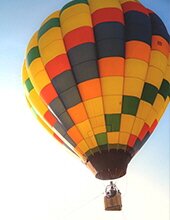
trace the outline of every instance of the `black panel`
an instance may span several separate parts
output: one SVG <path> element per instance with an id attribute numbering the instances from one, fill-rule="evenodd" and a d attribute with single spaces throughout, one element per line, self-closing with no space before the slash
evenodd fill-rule
<path id="1" fill-rule="evenodd" d="M 81 99 L 79 93 L 77 89 L 77 87 L 73 87 L 60 94 L 60 97 L 63 103 L 66 108 L 67 109 L 68 109 L 76 105 L 81 102 Z"/>
<path id="2" fill-rule="evenodd" d="M 133 148 L 134 152 L 137 153 L 143 146 L 149 138 L 151 134 L 148 132 L 145 136 L 143 140 L 141 142 L 138 138 L 137 140 L 134 147 Z"/>
<path id="3" fill-rule="evenodd" d="M 124 41 L 120 39 L 107 39 L 97 42 L 97 55 L 98 59 L 106 57 L 123 57 L 124 59 L 125 55 L 125 52 Z"/>
<path id="4" fill-rule="evenodd" d="M 69 135 L 66 134 L 64 137 L 73 147 L 76 147 L 76 143 L 71 139 Z"/>
<path id="5" fill-rule="evenodd" d="M 155 14 L 150 14 L 150 16 L 152 27 L 152 35 L 158 35 L 162 37 L 169 43 L 170 41 L 170 37 L 166 28 L 164 24 L 160 18 Z"/>
<path id="6" fill-rule="evenodd" d="M 100 77 L 99 76 L 97 67 L 97 63 L 96 60 L 91 60 L 93 61 L 87 61 L 89 62 L 82 63 L 73 67 L 72 69 L 77 83 L 84 82 L 84 81 L 96 78 Z"/>
<path id="7" fill-rule="evenodd" d="M 155 86 L 149 83 L 145 83 L 144 86 L 141 98 L 141 100 L 143 100 L 151 104 L 152 106 L 154 102 L 158 92 L 158 88 Z"/>
<path id="8" fill-rule="evenodd" d="M 94 168 L 97 172 L 96 177 L 97 178 L 104 180 L 107 180 L 119 178 L 125 175 L 126 174 L 127 166 L 131 159 L 131 157 L 129 153 L 124 151 L 125 150 L 112 150 L 112 149 L 109 151 L 104 151 L 96 153 L 95 154 L 88 157 L 88 163 L 90 163 L 90 165 L 94 167 Z"/>
<path id="9" fill-rule="evenodd" d="M 54 114 L 57 116 L 61 115 L 64 111 L 65 113 L 65 108 L 60 99 L 58 98 L 54 99 L 49 105 L 49 106 Z"/>
<path id="10" fill-rule="evenodd" d="M 70 49 L 68 52 L 69 59 L 72 66 L 85 62 L 91 60 L 96 60 L 96 52 L 94 43 L 85 43 Z"/>
<path id="11" fill-rule="evenodd" d="M 59 118 L 66 130 L 67 130 L 74 126 L 74 123 L 67 112 L 64 112 L 63 114 L 59 116 Z"/>
<path id="12" fill-rule="evenodd" d="M 71 139 L 67 133 L 67 132 L 64 127 L 63 127 L 58 123 L 57 122 L 54 126 L 57 131 L 69 142 L 72 146 L 76 146 L 75 142 Z"/>
<path id="13" fill-rule="evenodd" d="M 135 11 L 130 11 L 126 13 L 125 14 L 125 33 L 126 41 L 128 41 L 135 40 L 144 42 L 150 45 L 151 45 L 151 39 L 152 35 L 151 30 L 151 23 L 149 17 L 143 13 Z"/>
<path id="14" fill-rule="evenodd" d="M 159 90 L 159 94 L 163 96 L 162 97 L 164 98 L 165 101 L 166 99 L 169 94 L 169 89 L 170 85 L 168 81 L 164 79 Z"/>
<path id="15" fill-rule="evenodd" d="M 100 41 L 100 40 L 112 38 L 116 38 L 124 40 L 124 25 L 120 23 L 116 22 L 104 22 L 99 24 L 94 27 L 95 37 L 96 41 Z"/>
<path id="16" fill-rule="evenodd" d="M 146 14 L 136 11 L 128 11 L 130 12 L 126 12 L 124 16 L 125 18 L 125 25 L 129 25 L 129 24 L 133 23 L 144 25 L 150 28 L 151 28 L 151 25 L 149 16 L 146 15 Z"/>
<path id="17" fill-rule="evenodd" d="M 68 89 L 74 86 L 75 86 L 75 81 L 71 71 L 66 71 L 52 79 L 52 83 L 56 90 L 58 94 L 59 94 Z"/>
<path id="18" fill-rule="evenodd" d="M 144 42 L 148 44 L 149 45 L 151 45 L 151 29 L 146 25 L 141 25 L 133 23 L 132 23 L 128 25 L 126 25 L 125 34 L 126 42 L 129 41 L 135 40 Z"/>
<path id="19" fill-rule="evenodd" d="M 63 128 L 65 127 L 63 127 L 57 122 L 54 126 L 54 127 L 62 136 L 66 135 L 66 130 Z"/>

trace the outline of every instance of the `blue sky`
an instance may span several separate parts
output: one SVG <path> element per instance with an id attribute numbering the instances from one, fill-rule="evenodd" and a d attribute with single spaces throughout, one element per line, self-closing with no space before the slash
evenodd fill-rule
<path id="1" fill-rule="evenodd" d="M 6 220 L 13 219 L 50 220 L 57 219 L 61 220 L 72 219 L 87 219 L 89 212 L 93 219 L 107 219 L 130 220 L 153 219 L 157 220 L 156 216 L 164 220 L 169 220 L 169 189 L 170 179 L 169 175 L 170 169 L 169 151 L 170 147 L 170 106 L 167 110 L 156 130 L 144 147 L 130 163 L 127 177 L 117 182 L 124 194 L 124 211 L 121 213 L 107 214 L 103 210 L 102 192 L 104 188 L 103 183 L 95 179 L 89 172 L 80 162 L 75 160 L 63 150 L 61 146 L 52 139 L 34 119 L 26 105 L 21 84 L 21 70 L 26 47 L 32 35 L 39 27 L 41 23 L 49 14 L 63 6 L 68 1 L 64 0 L 59 1 L 55 0 L 26 0 L 22 1 L 18 0 L 1 1 L 1 11 L 0 15 L 1 23 L 0 48 L 1 48 L 0 59 L 0 90 L 1 102 L 0 113 L 1 125 L 0 130 L 1 134 L 0 153 L 0 210 L 0 219 Z M 170 0 L 141 0 L 143 4 L 157 13 L 162 18 L 170 33 L 170 17 L 169 12 L 170 4 Z M 66 182 L 68 181 L 72 189 L 69 193 L 69 198 L 63 188 L 67 187 Z M 156 206 L 155 199 L 162 200 Z M 143 214 L 139 215 L 142 210 Z M 74 170 L 73 174 L 70 173 Z"/>

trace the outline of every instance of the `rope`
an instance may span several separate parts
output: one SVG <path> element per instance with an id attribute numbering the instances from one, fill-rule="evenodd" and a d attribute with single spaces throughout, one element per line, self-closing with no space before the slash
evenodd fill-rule
<path id="1" fill-rule="evenodd" d="M 74 208 L 68 212 L 63 216 L 61 217 L 63 218 L 59 218 L 62 220 L 66 218 L 72 214 L 79 211 L 81 209 L 85 207 L 86 206 L 87 206 L 92 202 L 96 200 L 104 194 L 105 193 L 100 193 L 100 194 L 90 199 L 83 204 L 82 204 L 76 208 Z"/>

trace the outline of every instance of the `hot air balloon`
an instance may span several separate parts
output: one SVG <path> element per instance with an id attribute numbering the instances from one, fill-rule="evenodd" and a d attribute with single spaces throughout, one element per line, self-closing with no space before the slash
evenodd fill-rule
<path id="1" fill-rule="evenodd" d="M 74 0 L 65 5 L 60 11 L 56 11 L 45 19 L 38 31 L 34 34 L 27 48 L 22 75 L 26 98 L 31 108 L 42 125 L 59 141 L 88 167 L 98 179 L 109 180 L 120 178 L 126 174 L 128 164 L 154 131 L 170 100 L 170 38 L 165 26 L 159 17 L 152 11 L 146 8 L 136 0 Z"/>

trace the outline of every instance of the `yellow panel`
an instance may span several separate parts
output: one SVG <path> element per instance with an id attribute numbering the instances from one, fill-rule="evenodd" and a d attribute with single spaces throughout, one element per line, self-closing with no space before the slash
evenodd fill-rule
<path id="1" fill-rule="evenodd" d="M 93 128 L 94 134 L 97 135 L 95 134 L 105 133 L 106 131 L 106 127 L 104 126 L 99 127 Z"/>
<path id="2" fill-rule="evenodd" d="M 167 66 L 165 76 L 164 74 L 164 79 L 166 79 L 169 83 L 170 81 L 170 66 Z"/>
<path id="3" fill-rule="evenodd" d="M 151 109 L 151 104 L 147 102 L 140 100 L 139 106 L 138 109 L 136 117 L 137 115 L 137 117 L 142 119 L 145 120 L 146 120 L 147 117 Z"/>
<path id="4" fill-rule="evenodd" d="M 90 122 L 94 132 L 94 134 L 98 134 L 101 133 L 106 132 L 105 121 L 104 115 L 102 115 L 92 118 L 90 118 Z"/>
<path id="5" fill-rule="evenodd" d="M 138 78 L 144 80 L 145 80 L 146 75 L 147 73 L 148 67 L 148 63 L 147 63 L 144 61 L 137 59 L 126 59 L 125 64 L 125 77 L 131 77 Z"/>
<path id="6" fill-rule="evenodd" d="M 143 90 L 144 82 L 143 80 L 134 78 L 125 78 L 124 83 L 124 95 L 130 96 L 134 96 L 140 98 Z"/>
<path id="7" fill-rule="evenodd" d="M 38 93 L 47 85 L 50 83 L 50 80 L 45 70 L 40 72 L 31 80 L 33 80 L 33 84 L 35 88 Z"/>
<path id="8" fill-rule="evenodd" d="M 42 26 L 51 19 L 54 18 L 58 18 L 60 14 L 60 11 L 56 11 L 50 15 L 45 19 L 41 25 Z"/>
<path id="9" fill-rule="evenodd" d="M 119 0 L 121 4 L 128 2 L 139 2 L 139 0 Z"/>
<path id="10" fill-rule="evenodd" d="M 168 106 L 170 101 L 169 97 L 168 96 L 165 102 L 163 107 L 160 112 L 157 116 L 158 122 L 160 120 L 167 107 Z"/>
<path id="11" fill-rule="evenodd" d="M 166 70 L 168 60 L 166 56 L 162 53 L 158 51 L 154 50 L 151 52 L 151 54 L 150 65 L 153 66 L 154 66 L 159 69 L 164 73 Z"/>
<path id="12" fill-rule="evenodd" d="M 140 136 L 139 135 L 143 127 L 144 123 L 145 122 L 141 119 L 137 118 L 135 118 L 135 120 L 132 131 L 132 134 L 136 136 Z"/>
<path id="13" fill-rule="evenodd" d="M 119 144 L 123 145 L 127 145 L 130 135 L 130 134 L 122 132 L 120 132 L 119 137 Z M 125 149 L 127 148 L 125 147 L 124 147 Z M 122 150 L 122 147 L 121 148 Z"/>
<path id="14" fill-rule="evenodd" d="M 99 115 L 103 115 L 104 113 L 103 109 L 103 105 L 102 98 L 101 97 L 97 97 L 99 98 L 95 98 L 90 100 L 85 101 L 84 104 L 89 118 L 91 118 L 95 117 Z"/>
<path id="15" fill-rule="evenodd" d="M 121 4 L 120 6 L 119 0 L 113 0 L 115 1 L 111 0 L 88 0 L 90 8 L 91 13 L 92 13 L 99 9 L 106 8 L 117 8 L 121 9 Z"/>
<path id="16" fill-rule="evenodd" d="M 41 118 L 48 110 L 48 109 L 43 103 L 38 95 L 34 89 L 32 90 L 31 91 L 29 96 L 29 100 L 30 102 L 38 112 Z"/>
<path id="17" fill-rule="evenodd" d="M 23 65 L 22 70 L 22 81 L 24 85 L 25 83 L 25 81 L 29 78 L 28 75 L 26 65 L 25 59 Z"/>
<path id="18" fill-rule="evenodd" d="M 40 52 L 42 56 L 43 63 L 46 64 L 51 60 L 57 56 L 63 54 L 67 53 L 66 52 L 63 40 L 58 40 L 53 42 L 45 48 L 41 49 L 43 48 L 40 48 Z"/>
<path id="19" fill-rule="evenodd" d="M 103 96 L 112 95 L 122 95 L 123 89 L 123 77 L 117 76 L 113 76 L 111 77 L 105 77 L 101 78 L 101 82 L 102 88 Z"/>
<path id="20" fill-rule="evenodd" d="M 61 13 L 60 18 L 61 24 L 62 24 L 68 19 L 70 19 L 70 17 L 79 15 L 81 13 L 85 13 L 90 14 L 89 8 L 87 4 L 78 4 L 71 6 L 67 8 Z"/>
<path id="21" fill-rule="evenodd" d="M 159 94 L 157 94 L 156 98 L 153 105 L 154 110 L 159 114 L 159 113 L 163 107 L 165 102 L 164 98 Z"/>
<path id="22" fill-rule="evenodd" d="M 88 120 L 85 121 L 80 123 L 75 126 L 79 129 L 79 130 L 84 138 L 89 138 L 87 137 L 93 136 L 93 132 L 91 128 L 91 126 Z"/>
<path id="23" fill-rule="evenodd" d="M 120 131 L 122 132 L 131 133 L 132 129 L 135 119 L 135 117 L 131 115 L 127 115 L 123 114 L 121 116 L 121 120 Z"/>
<path id="24" fill-rule="evenodd" d="M 108 132 L 107 135 L 109 145 L 110 144 L 118 144 L 119 140 L 119 132 Z"/>
<path id="25" fill-rule="evenodd" d="M 26 54 L 28 54 L 28 53 L 33 47 L 37 47 L 37 40 L 38 32 L 36 32 L 31 39 L 27 47 Z"/>
<path id="26" fill-rule="evenodd" d="M 168 60 L 168 64 L 170 67 L 170 50 L 169 53 Z"/>
<path id="27" fill-rule="evenodd" d="M 42 35 L 38 42 L 40 50 L 41 49 L 43 49 L 44 48 L 50 44 L 54 41 L 63 39 L 61 31 L 61 28 L 59 27 L 54 27 L 56 28 L 49 29 L 46 33 Z"/>
<path id="28" fill-rule="evenodd" d="M 163 79 L 163 75 L 162 71 L 159 70 L 159 69 L 152 66 L 151 66 L 148 68 L 148 72 L 147 76 L 146 81 L 147 82 L 155 86 L 159 89 Z"/>
<path id="29" fill-rule="evenodd" d="M 78 152 L 79 150 L 80 149 L 83 153 L 84 155 L 89 149 L 89 148 L 85 141 L 84 140 L 82 141 L 77 145 L 75 149 L 77 149 Z M 79 149 L 78 150 L 78 148 L 79 148 Z"/>
<path id="30" fill-rule="evenodd" d="M 62 31 L 64 37 L 68 32 L 69 32 L 77 28 L 81 27 L 88 26 L 92 27 L 92 23 L 90 15 L 86 13 L 81 13 L 81 14 L 74 16 L 71 17 L 63 23 L 61 23 Z"/>
<path id="31" fill-rule="evenodd" d="M 122 96 L 103 96 L 104 108 L 105 114 L 111 114 L 115 113 L 118 114 L 122 112 Z"/>
<path id="32" fill-rule="evenodd" d="M 95 138 L 93 135 L 92 137 L 86 138 L 85 137 L 85 142 L 86 142 L 90 149 L 97 147 L 97 143 Z"/>
<path id="33" fill-rule="evenodd" d="M 157 119 L 158 114 L 157 113 L 152 107 L 150 113 L 148 116 L 146 120 L 146 123 L 151 127 L 153 123 L 155 120 L 156 119 Z"/>
<path id="34" fill-rule="evenodd" d="M 29 73 L 28 71 L 30 78 L 31 76 L 31 79 L 34 77 L 40 72 L 44 70 L 44 66 L 42 62 L 41 58 L 37 58 L 35 59 L 34 59 L 32 63 L 30 65 L 28 69 L 29 69 Z"/>

